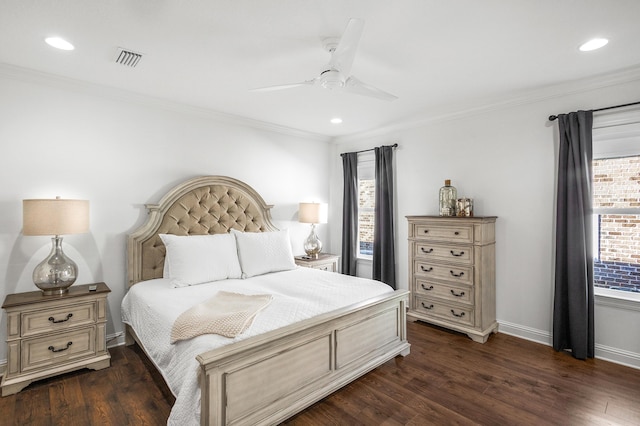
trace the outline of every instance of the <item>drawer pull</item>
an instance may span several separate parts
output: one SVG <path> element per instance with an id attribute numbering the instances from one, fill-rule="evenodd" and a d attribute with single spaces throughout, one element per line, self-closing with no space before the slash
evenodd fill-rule
<path id="1" fill-rule="evenodd" d="M 423 284 L 421 284 L 422 289 L 427 290 L 425 291 L 429 291 L 433 289 L 434 288 L 431 284 L 429 287 L 427 287 Z"/>
<path id="2" fill-rule="evenodd" d="M 61 349 L 56 349 L 52 346 L 49 346 L 48 349 L 49 350 L 55 353 L 56 352 L 61 352 L 67 350 L 72 344 L 72 342 L 71 341 L 66 344 L 66 347 L 60 348 Z"/>
<path id="3" fill-rule="evenodd" d="M 429 233 L 429 230 L 425 229 L 424 232 L 425 234 Z"/>
<path id="4" fill-rule="evenodd" d="M 452 295 L 454 295 L 456 297 L 463 297 L 465 294 L 465 292 L 463 291 L 459 293 L 455 293 L 455 292 L 452 288 L 450 291 Z"/>
<path id="5" fill-rule="evenodd" d="M 426 303 L 422 302 L 421 303 L 422 307 L 429 310 L 434 308 L 434 306 L 435 305 L 431 304 L 428 306 L 424 304 Z"/>
<path id="6" fill-rule="evenodd" d="M 454 235 L 458 236 L 456 235 L 459 235 L 459 233 L 460 232 L 456 231 L 455 230 Z"/>
<path id="7" fill-rule="evenodd" d="M 425 250 L 425 248 L 423 247 L 421 247 L 421 251 L 424 253 L 428 254 L 433 252 L 433 248 L 428 249 L 430 250 Z"/>
<path id="8" fill-rule="evenodd" d="M 455 277 L 462 277 L 464 274 L 464 272 L 460 272 L 459 274 L 455 274 L 452 270 L 450 270 L 450 274 Z"/>
<path id="9" fill-rule="evenodd" d="M 433 269 L 433 267 L 429 267 L 427 270 L 423 265 L 420 265 L 421 270 L 424 272 L 431 272 Z"/>
<path id="10" fill-rule="evenodd" d="M 457 254 L 452 250 L 450 251 L 451 255 L 452 255 L 456 257 L 460 257 L 460 256 L 464 255 L 464 253 L 466 252 L 462 251 L 461 252 Z"/>
<path id="11" fill-rule="evenodd" d="M 67 314 L 67 315 L 65 319 L 57 320 L 55 320 L 54 317 L 49 317 L 48 320 L 49 321 L 53 323 L 60 323 L 68 321 L 73 315 L 74 314 L 71 313 Z"/>
<path id="12" fill-rule="evenodd" d="M 451 308 L 451 312 L 453 316 L 460 318 L 464 317 L 465 313 L 466 312 L 461 312 L 460 314 L 456 314 L 454 310 L 452 309 Z"/>

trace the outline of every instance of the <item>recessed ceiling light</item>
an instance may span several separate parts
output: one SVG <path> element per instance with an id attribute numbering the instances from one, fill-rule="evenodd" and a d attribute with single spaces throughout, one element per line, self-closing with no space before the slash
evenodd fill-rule
<path id="1" fill-rule="evenodd" d="M 70 50 L 74 50 L 75 47 L 72 44 L 65 40 L 59 37 L 49 37 L 45 39 L 45 41 L 49 45 L 58 49 L 70 51 Z"/>
<path id="2" fill-rule="evenodd" d="M 598 49 L 604 46 L 608 43 L 608 39 L 602 38 L 595 38 L 593 39 L 588 41 L 580 46 L 579 49 L 581 51 L 590 51 Z"/>
<path id="3" fill-rule="evenodd" d="M 340 124 L 344 121 L 342 119 L 338 117 L 335 117 L 330 120 L 330 122 L 333 124 Z"/>

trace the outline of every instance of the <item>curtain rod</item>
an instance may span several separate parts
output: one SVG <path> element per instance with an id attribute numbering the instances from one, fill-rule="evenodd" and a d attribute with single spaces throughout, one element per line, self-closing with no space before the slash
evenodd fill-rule
<path id="1" fill-rule="evenodd" d="M 625 104 L 606 107 L 592 110 L 593 112 L 597 112 L 606 110 L 619 108 L 636 105 L 640 104 L 640 100 L 639 102 L 634 102 Z M 557 119 L 559 117 L 556 115 L 550 115 L 548 119 L 549 121 L 553 121 Z"/>
<path id="2" fill-rule="evenodd" d="M 376 149 L 374 148 L 370 148 L 372 149 L 368 149 L 359 151 L 355 151 L 355 153 L 361 153 L 373 151 Z M 393 148 L 397 148 L 398 146 L 398 144 L 396 143 L 394 144 L 389 146 Z M 348 153 L 341 153 L 340 156 L 347 154 Z M 384 144 L 383 147 L 385 147 Z"/>

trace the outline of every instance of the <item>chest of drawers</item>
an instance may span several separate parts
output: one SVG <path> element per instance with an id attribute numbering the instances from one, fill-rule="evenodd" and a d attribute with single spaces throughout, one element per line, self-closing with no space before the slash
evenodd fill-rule
<path id="1" fill-rule="evenodd" d="M 407 216 L 409 228 L 409 285 L 411 293 L 408 317 L 414 320 L 420 320 L 458 331 L 466 334 L 475 341 L 484 343 L 492 332 L 497 332 L 498 326 L 495 316 L 495 227 L 496 217 L 470 217 L 466 218 L 431 216 Z"/>
<path id="2" fill-rule="evenodd" d="M 110 366 L 110 356 L 106 346 L 106 299 L 110 290 L 105 283 L 92 284 L 96 289 L 90 291 L 90 285 L 77 285 L 70 288 L 68 294 L 45 296 L 40 291 L 12 294 L 7 296 L 2 307 L 7 312 L 7 370 L 1 381 L 2 396 L 17 393 L 33 381 L 82 368 L 102 369 Z"/>

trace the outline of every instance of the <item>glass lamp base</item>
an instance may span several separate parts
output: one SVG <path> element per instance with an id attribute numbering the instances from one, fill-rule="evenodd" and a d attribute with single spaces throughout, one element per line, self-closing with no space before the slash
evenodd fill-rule
<path id="1" fill-rule="evenodd" d="M 62 249 L 62 237 L 57 236 L 52 239 L 52 249 L 49 255 L 34 269 L 33 276 L 34 284 L 42 291 L 44 295 L 56 295 L 66 293 L 71 285 L 76 281 L 78 271 L 76 263 L 65 255 Z"/>
<path id="2" fill-rule="evenodd" d="M 312 227 L 310 235 L 307 238 L 304 243 L 304 249 L 307 255 L 308 256 L 313 259 L 317 259 L 322 249 L 322 243 L 319 239 L 315 231 L 315 224 L 312 224 Z"/>

